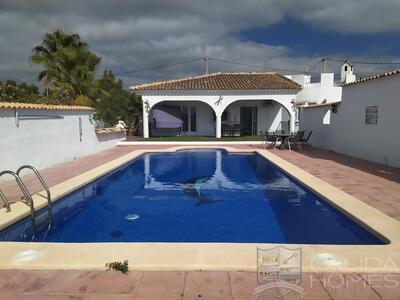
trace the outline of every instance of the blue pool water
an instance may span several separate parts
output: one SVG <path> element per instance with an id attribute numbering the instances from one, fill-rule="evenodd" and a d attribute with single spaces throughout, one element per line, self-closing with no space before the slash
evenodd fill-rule
<path id="1" fill-rule="evenodd" d="M 380 240 L 278 169 L 269 161 L 257 154 L 237 153 L 230 153 L 220 150 L 179 151 L 175 153 L 148 153 L 137 159 L 57 201 L 53 206 L 54 220 L 52 229 L 47 232 L 44 227 L 32 241 L 63 242 L 204 242 L 271 243 L 332 244 L 383 244 Z M 0 232 L 0 239 L 10 241 L 31 241 L 32 237 L 29 218 L 27 218 Z M 47 212 L 42 210 L 41 217 Z"/>

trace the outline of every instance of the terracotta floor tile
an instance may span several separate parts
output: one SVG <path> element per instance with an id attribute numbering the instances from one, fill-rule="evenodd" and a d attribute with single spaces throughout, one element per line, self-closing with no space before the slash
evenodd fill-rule
<path id="1" fill-rule="evenodd" d="M 352 299 L 373 300 L 381 299 L 376 292 L 364 281 L 360 275 L 353 273 L 342 274 L 330 273 L 326 273 L 324 274 L 317 274 L 321 281 L 323 285 L 333 299 Z"/>
<path id="2" fill-rule="evenodd" d="M 400 274 L 360 274 L 363 278 L 369 285 L 373 289 L 384 299 L 400 299 Z"/>
<path id="3" fill-rule="evenodd" d="M 199 297 L 195 295 L 190 295 L 192 296 L 185 296 L 181 299 L 186 300 L 232 300 L 232 297 L 224 295 L 210 295 L 203 297 Z M 247 298 L 248 300 L 250 299 L 248 298 Z"/>
<path id="4" fill-rule="evenodd" d="M 372 206 L 393 217 L 400 221 L 400 169 L 391 168 L 339 154 L 310 147 L 309 149 L 302 151 L 291 151 L 269 150 L 275 154 L 308 172 L 337 187 Z"/>
<path id="5" fill-rule="evenodd" d="M 51 271 L 41 271 L 23 270 L 14 275 L 7 283 L 3 285 L 1 289 L 1 293 L 6 294 L 22 294 L 34 292 L 36 293 L 40 293 L 40 291 L 46 291 L 55 279 L 54 274 L 57 272 Z"/>
<path id="6" fill-rule="evenodd" d="M 299 284 L 304 290 L 304 297 L 311 299 L 322 299 L 320 300 L 330 299 L 330 296 L 326 289 L 324 288 L 319 279 L 317 275 L 312 273 L 303 273 L 301 277 L 301 283 Z M 298 295 L 296 293 L 292 293 L 287 296 L 284 297 L 285 300 L 297 299 Z"/>
<path id="7" fill-rule="evenodd" d="M 19 295 L 12 294 L 6 295 L 0 294 L 0 300 L 83 300 L 83 295 L 35 295 L 31 294 Z"/>
<path id="8" fill-rule="evenodd" d="M 248 299 L 267 300 L 283 300 L 283 294 L 290 295 L 284 292 L 284 290 L 277 285 L 279 284 L 275 282 L 271 282 L 264 285 L 260 285 L 258 290 L 256 291 L 255 292 L 252 298 L 248 298 Z"/>
<path id="9" fill-rule="evenodd" d="M 144 272 L 139 284 L 137 288 L 134 293 L 135 297 L 164 296 L 181 296 L 183 293 L 184 285 L 185 273 L 181 272 L 158 272 Z"/>
<path id="10" fill-rule="evenodd" d="M 88 286 L 87 293 L 90 294 L 132 294 L 138 285 L 141 278 L 143 274 L 140 272 L 130 272 L 127 274 L 122 274 L 121 272 L 109 271 L 98 271 L 100 272 L 95 272 Z"/>
<path id="11" fill-rule="evenodd" d="M 165 295 L 163 296 L 157 296 L 151 297 L 153 296 L 147 297 L 134 297 L 134 300 L 182 300 L 182 297 L 180 296 L 171 296 Z"/>
<path id="12" fill-rule="evenodd" d="M 90 294 L 83 296 L 83 300 L 134 300 L 133 295 L 119 295 L 101 294 Z"/>
<path id="13" fill-rule="evenodd" d="M 257 281 L 257 273 L 253 272 L 229 272 L 232 295 L 235 298 L 246 298 L 248 299 L 252 297 L 254 293 L 254 289 L 259 285 Z"/>
<path id="14" fill-rule="evenodd" d="M 0 293 L 4 285 L 6 285 L 9 280 L 16 275 L 19 271 L 17 270 L 0 270 Z"/>
<path id="15" fill-rule="evenodd" d="M 84 294 L 87 292 L 88 286 L 92 279 L 92 271 L 62 270 L 59 271 L 54 271 L 53 279 L 40 289 L 37 290 L 36 293 L 41 293 L 45 294 L 49 293 L 56 294 Z"/>
<path id="16" fill-rule="evenodd" d="M 231 297 L 231 292 L 230 287 L 229 276 L 227 272 L 187 272 L 185 281 L 184 296 L 187 297 L 194 296 L 199 298 L 206 299 L 209 297 L 220 297 L 222 298 Z"/>

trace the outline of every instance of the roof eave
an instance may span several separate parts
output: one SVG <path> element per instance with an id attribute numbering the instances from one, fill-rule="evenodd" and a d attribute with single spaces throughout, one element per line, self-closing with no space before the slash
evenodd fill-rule
<path id="1" fill-rule="evenodd" d="M 174 93 L 178 94 L 195 93 L 214 93 L 218 94 L 225 93 L 232 93 L 237 92 L 244 93 L 248 92 L 249 93 L 258 93 L 262 92 L 267 93 L 278 92 L 291 91 L 292 93 L 296 93 L 302 89 L 301 85 L 299 88 L 295 88 L 265 89 L 212 89 L 192 89 L 188 90 L 188 89 L 184 90 L 178 89 L 173 90 L 167 89 L 137 89 L 139 90 L 130 89 L 137 94 L 142 95 L 166 93 L 170 94 Z"/>

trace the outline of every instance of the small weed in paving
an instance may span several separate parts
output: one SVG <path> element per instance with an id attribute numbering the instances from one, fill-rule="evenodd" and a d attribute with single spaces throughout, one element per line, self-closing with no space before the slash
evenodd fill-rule
<path id="1" fill-rule="evenodd" d="M 115 271 L 119 271 L 123 273 L 123 274 L 127 274 L 129 271 L 129 265 L 128 260 L 123 261 L 125 262 L 117 262 L 119 261 L 107 263 L 106 262 L 105 266 L 108 272 L 109 271 L 113 270 Z"/>

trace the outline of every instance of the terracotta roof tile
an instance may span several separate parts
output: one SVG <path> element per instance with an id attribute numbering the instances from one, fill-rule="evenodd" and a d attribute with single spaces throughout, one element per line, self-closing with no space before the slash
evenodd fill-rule
<path id="1" fill-rule="evenodd" d="M 301 85 L 278 73 L 266 72 L 247 72 L 245 73 L 215 73 L 207 75 L 197 76 L 165 81 L 153 82 L 134 86 L 130 86 L 130 89 L 135 91 L 146 90 L 236 90 L 279 89 L 300 89 Z"/>
<path id="2" fill-rule="evenodd" d="M 119 132 L 127 132 L 125 131 L 127 130 L 118 128 L 112 127 L 108 128 L 96 128 L 95 130 L 96 134 L 105 134 Z"/>
<path id="3" fill-rule="evenodd" d="M 344 87 L 356 84 L 361 83 L 372 80 L 376 79 L 383 78 L 391 76 L 400 74 L 400 70 L 397 70 L 389 72 L 382 74 L 376 75 L 364 78 L 348 83 L 341 85 Z"/>
<path id="4" fill-rule="evenodd" d="M 0 102 L 0 109 L 25 109 L 46 110 L 93 110 L 95 109 L 87 106 L 78 106 L 58 105 L 36 104 L 32 103 L 28 103 L 6 102 Z"/>

